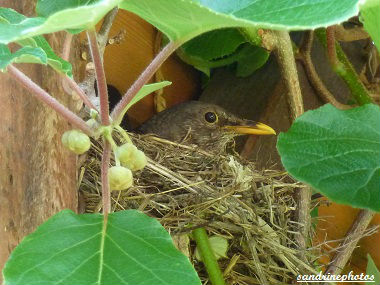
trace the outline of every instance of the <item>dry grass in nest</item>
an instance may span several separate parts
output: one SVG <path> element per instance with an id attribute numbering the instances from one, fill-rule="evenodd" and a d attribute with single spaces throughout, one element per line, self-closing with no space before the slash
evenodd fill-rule
<path id="1" fill-rule="evenodd" d="M 312 251 L 307 253 L 309 260 L 307 264 L 300 260 L 294 240 L 294 212 L 296 203 L 293 199 L 294 188 L 304 187 L 289 178 L 284 172 L 268 170 L 264 171 L 256 171 L 253 163 L 243 162 L 237 156 L 227 155 L 212 155 L 195 148 L 181 145 L 150 136 L 140 136 L 131 134 L 131 138 L 137 147 L 145 152 L 149 159 L 148 165 L 141 171 L 134 173 L 134 186 L 126 191 L 113 191 L 112 196 L 112 210 L 138 209 L 159 220 L 172 236 L 178 248 L 188 256 L 195 266 L 202 280 L 206 281 L 207 277 L 202 264 L 194 258 L 194 243 L 187 237 L 193 228 L 201 226 L 206 228 L 210 235 L 219 235 L 229 240 L 228 259 L 221 259 L 219 263 L 229 284 L 291 284 L 298 274 L 319 273 L 309 265 L 315 263 Z M 83 166 L 84 172 L 80 188 L 86 200 L 86 212 L 99 212 L 101 208 L 100 161 L 101 146 L 96 144 Z"/>

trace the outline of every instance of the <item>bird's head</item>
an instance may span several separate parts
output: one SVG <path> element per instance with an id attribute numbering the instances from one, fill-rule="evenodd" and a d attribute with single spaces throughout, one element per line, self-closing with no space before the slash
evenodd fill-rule
<path id="1" fill-rule="evenodd" d="M 144 133 L 153 133 L 160 137 L 168 139 L 172 141 L 198 145 L 202 149 L 214 152 L 224 151 L 227 143 L 236 136 L 245 134 L 266 135 L 275 134 L 275 130 L 264 124 L 248 120 L 241 119 L 231 113 L 216 105 L 198 101 L 190 101 L 175 106 L 162 112 L 157 114 L 141 126 L 140 131 Z"/>

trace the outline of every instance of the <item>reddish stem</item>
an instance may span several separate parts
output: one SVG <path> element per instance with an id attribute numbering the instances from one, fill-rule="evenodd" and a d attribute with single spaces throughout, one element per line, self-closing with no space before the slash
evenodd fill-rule
<path id="1" fill-rule="evenodd" d="M 85 133 L 91 136 L 92 132 L 91 128 L 78 116 L 63 105 L 54 98 L 39 86 L 31 80 L 31 79 L 18 69 L 12 65 L 8 65 L 7 70 L 23 87 L 49 106 L 66 119 L 66 120 Z"/>
<path id="2" fill-rule="evenodd" d="M 90 50 L 94 64 L 95 68 L 96 79 L 97 85 L 97 90 L 99 95 L 100 101 L 100 113 L 102 125 L 110 125 L 109 112 L 108 92 L 101 54 L 99 48 L 96 36 L 96 32 L 94 28 L 87 30 L 87 35 L 89 43 Z"/>
<path id="3" fill-rule="evenodd" d="M 110 191 L 108 179 L 108 173 L 110 158 L 111 151 L 111 147 L 110 143 L 106 140 L 104 140 L 104 144 L 102 160 L 101 169 L 102 192 L 103 213 L 106 218 L 110 212 L 111 207 L 110 198 Z"/>
<path id="4" fill-rule="evenodd" d="M 148 66 L 133 84 L 115 107 L 111 114 L 111 116 L 114 121 L 118 119 L 124 109 L 133 98 L 138 92 L 148 81 L 152 77 L 162 64 L 178 47 L 182 43 L 178 42 L 171 42 L 162 49 Z"/>

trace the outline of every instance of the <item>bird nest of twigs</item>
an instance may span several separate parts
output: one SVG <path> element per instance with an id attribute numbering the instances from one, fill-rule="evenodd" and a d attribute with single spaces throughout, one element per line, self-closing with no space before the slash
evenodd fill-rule
<path id="1" fill-rule="evenodd" d="M 317 272 L 310 264 L 315 264 L 316 252 L 299 252 L 295 242 L 295 212 L 296 204 L 293 197 L 295 188 L 303 187 L 303 185 L 294 181 L 283 171 L 263 170 L 257 171 L 253 163 L 244 161 L 236 155 L 217 155 L 208 153 L 196 148 L 175 143 L 148 135 L 143 136 L 130 134 L 132 140 L 139 149 L 144 151 L 148 158 L 148 165 L 141 171 L 134 173 L 134 186 L 125 191 L 112 191 L 112 210 L 138 209 L 150 216 L 157 218 L 172 236 L 177 247 L 190 258 L 203 281 L 207 280 L 207 275 L 201 262 L 197 261 L 194 254 L 195 243 L 189 238 L 191 230 L 197 227 L 205 227 L 210 234 L 223 237 L 228 240 L 229 245 L 227 254 L 228 258 L 220 259 L 219 263 L 229 284 L 291 284 L 298 274 L 308 274 Z M 97 142 L 83 165 L 80 189 L 86 204 L 86 212 L 99 212 L 101 208 L 101 195 L 100 172 L 101 146 Z M 307 260 L 300 258 L 301 253 Z"/>

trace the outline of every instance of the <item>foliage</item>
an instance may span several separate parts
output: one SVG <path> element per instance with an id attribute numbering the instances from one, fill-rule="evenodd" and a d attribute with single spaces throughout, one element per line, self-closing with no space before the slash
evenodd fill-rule
<path id="1" fill-rule="evenodd" d="M 347 204 L 357 207 L 369 209 L 380 212 L 380 110 L 378 106 L 369 104 L 349 110 L 339 110 L 328 104 L 318 109 L 307 112 L 295 120 L 288 132 L 280 134 L 277 145 L 284 167 L 297 179 L 309 184 L 335 202 Z"/>
<path id="2" fill-rule="evenodd" d="M 243 76 L 249 74 L 265 62 L 268 55 L 257 47 L 260 41 L 259 29 L 281 29 L 292 30 L 313 29 L 342 22 L 358 13 L 358 0 L 305 0 L 301 3 L 289 0 L 283 1 L 251 0 L 240 1 L 178 0 L 63 0 L 57 1 L 39 0 L 37 4 L 37 17 L 28 18 L 11 9 L 0 8 L 0 69 L 5 72 L 8 65 L 19 62 L 48 64 L 56 70 L 71 77 L 71 65 L 57 56 L 42 35 L 64 30 L 74 33 L 87 29 L 91 30 L 106 13 L 116 6 L 136 14 L 153 24 L 178 46 L 206 32 L 211 32 L 182 47 L 187 54 L 207 61 L 224 60 L 230 56 L 237 62 L 237 73 Z M 69 211 L 63 211 L 50 219 L 22 241 L 12 254 L 4 270 L 5 284 L 201 284 L 186 257 L 175 249 L 168 234 L 156 220 L 136 211 L 126 211 L 104 215 L 76 215 Z M 284 164 L 296 177 L 320 188 L 321 192 L 334 199 L 360 207 L 365 207 L 379 211 L 379 132 L 379 111 L 377 107 L 369 105 L 350 111 L 337 111 L 328 106 L 306 114 L 298 120 L 287 134 L 281 134 L 279 141 L 279 150 L 283 157 Z M 171 83 L 165 82 L 144 86 L 124 108 L 123 113 L 135 102 L 153 91 Z M 244 28 L 251 32 L 252 37 L 247 38 L 235 29 L 228 30 L 235 42 L 223 43 L 220 39 L 220 31 L 213 31 L 222 28 Z M 105 139 L 112 143 L 111 134 L 114 128 L 118 129 L 119 118 L 110 126 L 98 126 L 95 115 L 93 120 Z M 372 34 L 374 19 L 364 14 L 365 25 Z M 206 49 L 196 51 L 190 47 L 197 41 L 205 41 Z M 22 47 L 12 54 L 6 45 L 14 41 Z M 312 168 L 320 165 L 318 160 L 329 161 L 328 168 Z M 323 175 L 327 173 L 336 175 L 333 180 L 331 175 L 319 180 L 315 174 Z M 358 158 L 358 152 L 367 154 L 366 159 Z M 313 145 L 315 151 L 310 152 L 307 147 Z M 309 161 L 302 165 L 306 153 Z M 331 190 L 332 184 L 337 192 Z M 348 188 L 356 190 L 349 193 Z M 344 161 L 337 161 L 338 156 Z"/>
<path id="3" fill-rule="evenodd" d="M 107 221 L 99 214 L 88 214 L 78 215 L 69 210 L 64 210 L 52 217 L 42 225 L 32 234 L 26 237 L 23 241 L 13 252 L 4 270 L 5 284 L 129 284 L 201 284 L 188 259 L 175 248 L 170 236 L 158 221 L 134 210 L 121 211 L 110 214 Z"/>

